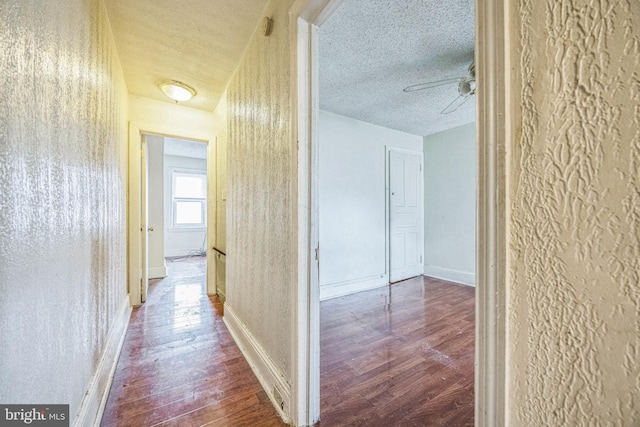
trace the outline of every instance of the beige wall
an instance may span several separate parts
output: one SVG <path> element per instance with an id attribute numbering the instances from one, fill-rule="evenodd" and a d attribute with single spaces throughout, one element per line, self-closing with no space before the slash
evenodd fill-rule
<path id="1" fill-rule="evenodd" d="M 129 119 L 142 131 L 170 136 L 174 136 L 205 141 L 214 141 L 216 133 L 212 113 L 169 102 L 164 102 L 133 94 L 129 94 Z"/>
<path id="2" fill-rule="evenodd" d="M 508 325 L 508 419 L 511 426 L 636 425 L 640 423 L 640 54 L 640 3 L 635 0 L 568 1 L 549 0 L 537 2 L 520 0 L 520 10 L 512 10 L 514 20 L 521 16 L 520 40 L 512 47 L 523 85 L 515 94 L 514 105 L 522 105 L 517 138 L 509 144 L 508 219 L 509 232 Z"/>
<path id="3" fill-rule="evenodd" d="M 228 92 L 227 191 L 227 302 L 280 370 L 287 376 L 290 372 L 291 320 L 290 294 L 292 284 L 291 271 L 296 262 L 292 245 L 291 224 L 293 208 L 290 193 L 291 180 L 294 173 L 291 169 L 292 145 L 290 135 L 290 78 L 288 15 L 292 0 L 273 0 L 264 13 L 274 18 L 274 31 L 269 38 L 257 32 L 253 37 L 237 72 L 231 81 Z"/>
<path id="4" fill-rule="evenodd" d="M 226 253 L 226 226 L 227 194 L 226 176 L 227 154 L 226 156 L 228 135 L 227 128 L 227 96 L 225 92 L 214 112 L 214 124 L 217 132 L 216 151 L 216 172 L 217 176 L 216 183 L 216 211 L 215 226 L 216 230 L 215 237 L 215 246 L 222 251 Z M 215 259 L 215 279 L 217 293 L 224 303 L 226 296 L 226 261 L 224 256 L 216 252 L 214 253 Z"/>
<path id="5" fill-rule="evenodd" d="M 116 317 L 129 304 L 126 295 L 126 203 L 127 91 L 106 15 L 100 0 L 70 0 L 63 2 L 5 0 L 0 3 L 1 50 L 0 80 L 0 265 L 0 403 L 69 403 L 71 418 L 75 417 L 105 349 Z"/>

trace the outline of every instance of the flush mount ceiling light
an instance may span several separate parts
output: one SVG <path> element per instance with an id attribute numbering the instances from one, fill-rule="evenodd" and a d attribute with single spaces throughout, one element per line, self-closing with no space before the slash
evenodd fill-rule
<path id="1" fill-rule="evenodd" d="M 177 102 L 182 102 L 190 100 L 196 93 L 195 89 L 181 82 L 177 81 L 168 81 L 159 84 L 159 88 L 170 98 Z"/>

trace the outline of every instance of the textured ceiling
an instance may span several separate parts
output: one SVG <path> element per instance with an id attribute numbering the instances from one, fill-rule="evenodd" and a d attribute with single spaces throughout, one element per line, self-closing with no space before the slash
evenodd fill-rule
<path id="1" fill-rule="evenodd" d="M 178 2 L 167 0 L 105 0 L 106 5 L 129 92 L 162 101 L 173 102 L 164 95 L 156 85 L 163 80 L 178 80 L 195 88 L 198 96 L 183 104 L 190 107 L 213 111 L 242 55 L 251 35 L 259 22 L 267 0 L 193 0 L 187 2 Z"/>
<path id="2" fill-rule="evenodd" d="M 475 19 L 474 0 L 453 0 L 444 2 L 440 0 L 345 0 L 342 4 L 319 29 L 320 37 L 320 106 L 324 110 L 383 126 L 419 135 L 427 135 L 475 121 L 475 96 L 453 113 L 447 115 L 439 114 L 458 94 L 456 84 L 409 93 L 402 92 L 404 87 L 420 83 L 467 75 L 467 68 L 473 59 Z"/>
<path id="3" fill-rule="evenodd" d="M 474 121 L 474 97 L 451 115 L 439 114 L 457 95 L 456 84 L 409 93 L 402 92 L 403 87 L 424 82 L 466 75 L 468 65 L 473 60 L 474 37 L 474 0 L 401 0 L 346 0 L 320 28 L 320 108 L 342 115 L 418 135 L 426 135 Z M 151 98 L 172 103 L 156 86 L 160 81 L 174 79 L 192 85 L 199 94 L 183 105 L 210 111 L 215 108 L 237 64 L 253 31 L 259 23 L 267 0 L 193 0 L 181 8 L 170 0 L 105 0 L 129 92 Z"/>

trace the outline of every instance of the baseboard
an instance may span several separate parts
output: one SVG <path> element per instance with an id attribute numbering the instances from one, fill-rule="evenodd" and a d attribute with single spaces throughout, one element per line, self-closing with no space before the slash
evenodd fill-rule
<path id="1" fill-rule="evenodd" d="M 291 388 L 289 383 L 281 371 L 277 368 L 264 349 L 254 337 L 229 304 L 225 304 L 223 320 L 239 348 L 281 417 L 287 423 L 291 422 L 290 412 L 291 392 Z M 274 388 L 277 388 L 281 395 L 283 403 L 282 407 L 274 395 Z"/>
<path id="2" fill-rule="evenodd" d="M 475 274 L 466 272 L 428 265 L 424 265 L 424 275 L 466 285 L 475 286 L 476 279 L 475 278 Z"/>
<path id="3" fill-rule="evenodd" d="M 167 270 L 166 265 L 162 267 L 158 267 L 150 268 L 148 270 L 148 278 L 151 279 L 162 278 L 167 277 Z"/>
<path id="4" fill-rule="evenodd" d="M 352 294 L 385 286 L 389 283 L 387 275 L 377 275 L 337 283 L 322 285 L 320 287 L 320 301 Z"/>
<path id="5" fill-rule="evenodd" d="M 96 427 L 100 425 L 101 420 L 122 346 L 123 345 L 131 313 L 131 308 L 128 296 L 123 299 L 123 300 L 112 326 L 106 346 L 96 370 L 91 380 L 87 391 L 72 425 L 76 427 L 94 426 Z"/>
<path id="6" fill-rule="evenodd" d="M 191 249 L 179 249 L 167 250 L 165 254 L 165 258 L 185 257 L 194 254 L 201 252 L 201 248 L 193 248 Z"/>

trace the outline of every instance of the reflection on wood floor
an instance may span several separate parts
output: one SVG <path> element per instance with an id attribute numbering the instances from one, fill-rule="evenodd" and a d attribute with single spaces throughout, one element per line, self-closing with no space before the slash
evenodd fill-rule
<path id="1" fill-rule="evenodd" d="M 425 277 L 417 277 L 388 287 L 321 302 L 321 426 L 473 426 L 474 406 L 474 288 Z"/>
<path id="2" fill-rule="evenodd" d="M 321 305 L 321 426 L 473 426 L 474 288 L 454 284 L 430 278 L 418 277 L 384 288 L 325 301 Z M 205 292 L 205 258 L 168 259 L 169 278 L 151 281 L 147 303 L 134 310 L 103 417 L 101 426 L 280 426 L 284 425 L 222 322 L 222 306 L 216 297 L 208 297 Z"/>
<path id="3" fill-rule="evenodd" d="M 102 426 L 133 426 L 137 427 L 156 426 L 284 426 L 268 398 L 222 322 L 222 306 L 216 297 L 207 297 L 205 287 L 205 257 L 167 260 L 169 278 L 151 281 L 147 302 L 139 308 L 134 309 L 102 421 Z"/>

